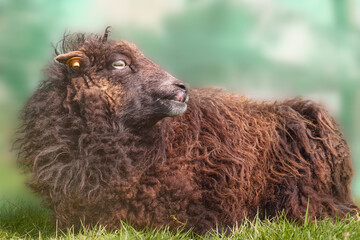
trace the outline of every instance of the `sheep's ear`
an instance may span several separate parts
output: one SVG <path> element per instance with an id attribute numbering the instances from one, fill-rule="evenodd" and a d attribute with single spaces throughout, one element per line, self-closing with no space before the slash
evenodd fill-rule
<path id="1" fill-rule="evenodd" d="M 70 52 L 58 55 L 55 59 L 57 61 L 63 64 L 65 64 L 72 67 L 73 69 L 77 69 L 81 67 L 86 67 L 84 66 L 88 65 L 89 61 L 88 57 L 86 56 L 84 52 L 80 51 L 72 51 Z"/>

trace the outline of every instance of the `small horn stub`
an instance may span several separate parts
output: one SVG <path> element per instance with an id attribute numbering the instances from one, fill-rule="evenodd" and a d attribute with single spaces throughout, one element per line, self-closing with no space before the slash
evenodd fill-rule
<path id="1" fill-rule="evenodd" d="M 109 27 L 106 27 L 104 34 L 102 38 L 102 41 L 103 43 L 106 42 L 111 31 L 110 28 L 111 30 L 111 26 L 107 26 Z"/>

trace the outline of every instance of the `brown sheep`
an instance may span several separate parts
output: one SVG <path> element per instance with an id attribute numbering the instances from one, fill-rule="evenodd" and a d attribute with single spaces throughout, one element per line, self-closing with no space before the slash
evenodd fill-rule
<path id="1" fill-rule="evenodd" d="M 88 226 L 99 224 L 111 227 L 121 227 L 121 221 L 130 221 L 136 228 L 169 226 L 173 229 L 183 225 L 199 233 L 203 233 L 217 226 L 231 226 L 245 217 L 252 218 L 257 215 L 270 218 L 283 211 L 289 219 L 300 220 L 305 216 L 307 209 L 310 217 L 329 217 L 342 216 L 357 209 L 351 197 L 350 186 L 352 170 L 348 146 L 335 122 L 322 107 L 314 103 L 297 99 L 271 103 L 254 101 L 242 96 L 213 89 L 196 89 L 188 91 L 185 85 L 145 57 L 133 44 L 123 41 L 109 41 L 107 30 L 104 36 L 96 35 L 75 34 L 65 37 L 55 62 L 48 68 L 47 77 L 27 103 L 22 112 L 23 127 L 20 131 L 17 143 L 20 164 L 31 172 L 32 177 L 29 184 L 34 191 L 44 196 L 44 201 L 54 212 L 55 217 L 61 227 L 80 226 L 81 221 Z"/>

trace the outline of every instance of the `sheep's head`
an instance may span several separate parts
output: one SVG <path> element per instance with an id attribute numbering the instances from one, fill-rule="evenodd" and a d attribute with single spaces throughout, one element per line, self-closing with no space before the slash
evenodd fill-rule
<path id="1" fill-rule="evenodd" d="M 168 116 L 176 116 L 185 112 L 187 108 L 187 99 L 188 101 L 187 89 L 184 83 L 172 76 L 157 65 L 148 59 L 139 51 L 135 45 L 124 41 L 107 41 L 107 30 L 104 36 L 93 35 L 87 36 L 83 34 L 73 35 L 64 39 L 62 43 L 61 54 L 57 53 L 55 68 L 60 70 L 63 80 L 73 91 L 71 101 L 76 101 L 80 104 L 89 104 L 81 100 L 81 92 L 93 89 L 101 93 L 101 95 L 111 109 L 115 119 L 121 122 L 127 126 L 140 127 L 153 125 L 161 119 Z"/>

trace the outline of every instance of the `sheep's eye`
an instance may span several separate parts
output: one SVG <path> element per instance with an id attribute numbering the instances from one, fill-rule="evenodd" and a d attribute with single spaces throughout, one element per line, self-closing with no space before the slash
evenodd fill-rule
<path id="1" fill-rule="evenodd" d="M 116 69 L 121 69 L 125 68 L 126 64 L 127 63 L 123 60 L 118 60 L 112 63 L 112 67 Z"/>

